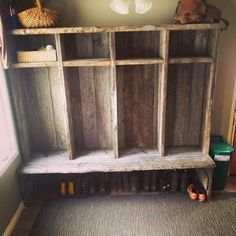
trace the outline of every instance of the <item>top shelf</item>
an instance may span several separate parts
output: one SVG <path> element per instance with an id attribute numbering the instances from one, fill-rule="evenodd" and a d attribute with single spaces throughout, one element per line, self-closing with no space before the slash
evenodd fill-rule
<path id="1" fill-rule="evenodd" d="M 10 36 L 11 35 L 28 35 L 49 34 L 57 34 L 90 33 L 112 32 L 125 32 L 146 31 L 153 31 L 174 30 L 172 31 L 179 30 L 202 30 L 223 29 L 225 24 L 221 23 L 206 23 L 204 24 L 189 24 L 185 25 L 171 24 L 154 25 L 138 26 L 120 26 L 98 27 L 71 27 L 51 28 L 47 28 L 25 29 L 17 29 L 9 31 Z"/>

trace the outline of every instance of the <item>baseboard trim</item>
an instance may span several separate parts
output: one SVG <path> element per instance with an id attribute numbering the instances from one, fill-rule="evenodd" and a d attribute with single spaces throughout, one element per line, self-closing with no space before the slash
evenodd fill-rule
<path id="1" fill-rule="evenodd" d="M 24 208 L 24 206 L 23 202 L 21 202 L 18 207 L 13 217 L 7 227 L 4 233 L 3 232 L 3 236 L 10 236 L 12 233 L 22 213 Z"/>

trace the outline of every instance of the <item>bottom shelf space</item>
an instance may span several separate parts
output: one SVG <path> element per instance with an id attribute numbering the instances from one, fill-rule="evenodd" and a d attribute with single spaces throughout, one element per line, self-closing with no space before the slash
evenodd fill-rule
<path id="1" fill-rule="evenodd" d="M 93 151 L 85 153 L 81 156 L 73 160 L 70 160 L 67 152 L 54 153 L 49 155 L 45 155 L 39 154 L 33 155 L 31 159 L 23 164 L 19 171 L 21 174 L 44 174 L 59 173 L 63 174 L 74 173 L 108 172 L 128 172 L 144 170 L 160 170 L 183 169 L 208 168 L 213 168 L 215 164 L 211 157 L 202 153 L 199 149 L 193 148 L 178 147 L 176 148 L 170 149 L 166 156 L 160 156 L 157 150 L 143 149 L 132 149 L 124 151 L 121 151 L 121 157 L 116 159 L 113 158 L 113 154 L 111 150 L 101 151 Z"/>

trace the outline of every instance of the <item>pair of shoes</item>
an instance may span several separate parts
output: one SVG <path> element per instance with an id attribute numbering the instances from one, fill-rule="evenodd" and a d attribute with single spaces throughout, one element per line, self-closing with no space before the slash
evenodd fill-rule
<path id="1" fill-rule="evenodd" d="M 205 188 L 203 188 L 198 185 L 190 184 L 187 189 L 187 191 L 189 195 L 192 200 L 197 200 L 197 198 L 199 202 L 204 202 L 206 199 L 206 193 L 204 189 Z"/>
<path id="2" fill-rule="evenodd" d="M 75 194 L 74 186 L 74 182 L 72 181 L 67 181 L 67 186 L 65 181 L 63 181 L 62 183 L 61 181 L 60 188 L 60 193 L 63 197 L 64 196 L 67 194 L 67 191 L 69 195 L 72 196 Z M 66 188 L 67 187 L 69 188 Z"/>

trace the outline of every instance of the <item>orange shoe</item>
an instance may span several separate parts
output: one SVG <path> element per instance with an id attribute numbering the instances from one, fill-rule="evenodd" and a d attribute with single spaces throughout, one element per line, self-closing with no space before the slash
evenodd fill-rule
<path id="1" fill-rule="evenodd" d="M 75 194 L 74 186 L 74 182 L 72 181 L 68 181 L 68 193 L 71 197 L 72 196 Z"/>
<path id="2" fill-rule="evenodd" d="M 205 190 L 203 188 L 199 188 L 198 199 L 198 200 L 200 203 L 206 201 L 207 197 Z"/>
<path id="3" fill-rule="evenodd" d="M 66 194 L 66 183 L 65 182 L 61 182 L 60 187 L 60 192 L 61 196 L 65 196 Z"/>
<path id="4" fill-rule="evenodd" d="M 194 184 L 190 184 L 188 188 L 187 187 L 187 191 L 189 195 L 192 200 L 196 200 L 198 198 L 198 194 L 196 190 L 196 188 Z"/>

